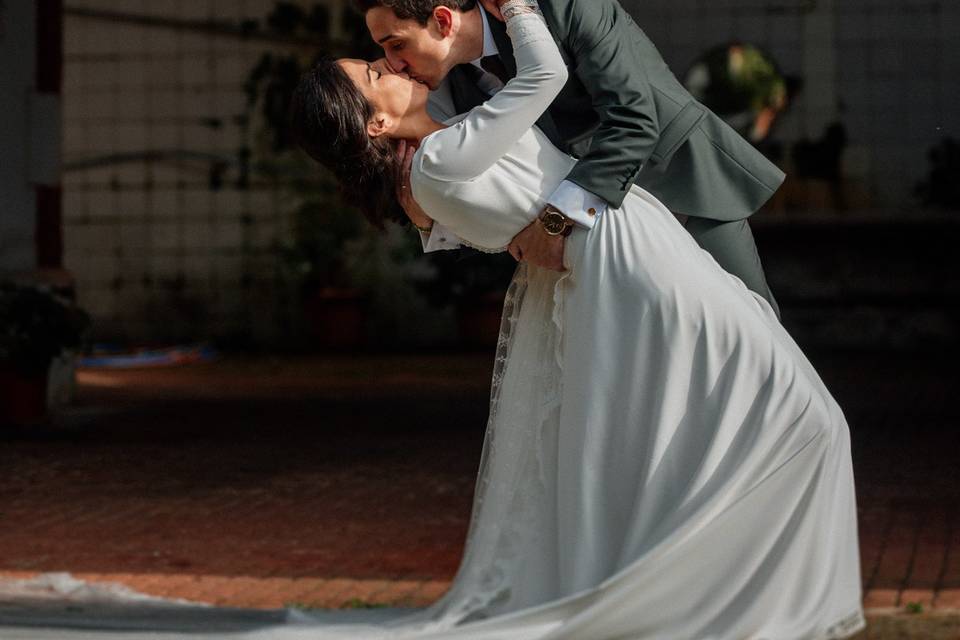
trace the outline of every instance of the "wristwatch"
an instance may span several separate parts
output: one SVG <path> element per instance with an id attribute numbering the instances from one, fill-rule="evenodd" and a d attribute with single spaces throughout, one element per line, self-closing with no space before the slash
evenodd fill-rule
<path id="1" fill-rule="evenodd" d="M 555 236 L 569 236 L 573 229 L 575 223 L 553 205 L 548 204 L 537 218 L 548 235 Z"/>

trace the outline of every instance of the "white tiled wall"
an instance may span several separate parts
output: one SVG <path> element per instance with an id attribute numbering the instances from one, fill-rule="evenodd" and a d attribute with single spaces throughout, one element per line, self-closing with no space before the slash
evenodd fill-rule
<path id="1" fill-rule="evenodd" d="M 807 89 L 778 125 L 777 134 L 785 143 L 821 135 L 824 124 L 838 117 L 846 124 L 851 139 L 845 162 L 847 172 L 866 183 L 877 208 L 912 206 L 911 189 L 927 172 L 926 150 L 943 135 L 957 136 L 960 96 L 960 2 L 953 0 L 622 0 L 680 76 L 705 49 L 737 39 L 752 42 L 770 51 L 786 74 L 805 76 Z M 186 160 L 178 162 L 127 162 L 68 172 L 64 177 L 66 266 L 77 276 L 79 298 L 98 320 L 101 335 L 130 340 L 168 340 L 244 333 L 269 344 L 282 331 L 283 299 L 276 285 L 277 259 L 273 246 L 289 227 L 276 193 L 265 183 L 239 192 L 227 183 L 221 191 L 210 191 L 204 163 Z M 67 15 L 65 26 L 64 152 L 67 164 L 115 154 L 173 150 L 231 154 L 241 143 L 240 131 L 231 118 L 244 110 L 242 81 L 269 44 Z M 274 5 L 270 0 L 68 0 L 67 7 L 101 9 L 183 19 L 263 19 Z M 211 117 L 223 119 L 224 126 L 216 130 L 202 123 Z"/>
<path id="2" fill-rule="evenodd" d="M 66 267 L 76 276 L 79 300 L 96 316 L 98 336 L 123 341 L 170 341 L 210 337 L 251 336 L 256 342 L 272 343 L 283 328 L 277 317 L 285 312 L 276 282 L 278 268 L 275 245 L 288 231 L 288 221 L 271 185 L 260 182 L 244 190 L 234 188 L 235 171 L 228 171 L 223 189 L 211 191 L 207 162 L 192 159 L 120 162 L 117 155 L 172 150 L 223 155 L 230 160 L 243 142 L 241 129 L 234 120 L 245 108 L 244 80 L 263 52 L 277 47 L 269 43 L 68 14 L 65 21 L 64 161 L 70 169 L 64 173 L 64 234 Z M 236 24 L 247 18 L 263 20 L 273 6 L 272 0 L 70 0 L 67 7 L 171 18 L 226 21 Z M 100 159 L 104 166 L 77 170 L 77 164 Z M 215 129 L 203 123 L 206 118 L 219 118 L 224 126 Z"/>

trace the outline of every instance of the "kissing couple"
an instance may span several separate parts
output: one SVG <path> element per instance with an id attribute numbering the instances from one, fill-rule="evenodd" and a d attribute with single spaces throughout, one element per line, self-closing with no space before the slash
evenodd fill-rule
<path id="1" fill-rule="evenodd" d="M 428 251 L 464 246 L 487 252 L 509 251 L 519 262 L 505 298 L 485 435 L 464 556 L 449 591 L 431 606 L 392 619 L 332 625 L 295 613 L 276 638 L 447 638 L 459 640 L 769 639 L 845 639 L 863 628 L 856 508 L 848 426 L 840 407 L 781 323 L 746 221 L 778 188 L 784 174 L 687 92 L 628 13 L 614 0 L 358 0 L 371 36 L 386 52 L 378 61 L 324 58 L 303 77 L 294 95 L 292 117 L 299 145 L 340 180 L 344 195 L 377 227 L 389 220 L 416 225 Z"/>

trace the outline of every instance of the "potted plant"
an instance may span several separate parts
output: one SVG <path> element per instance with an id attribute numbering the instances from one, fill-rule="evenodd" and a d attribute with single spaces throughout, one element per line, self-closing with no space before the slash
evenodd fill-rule
<path id="1" fill-rule="evenodd" d="M 420 284 L 421 292 L 434 304 L 440 306 L 453 305 L 461 343 L 468 348 L 489 348 L 495 346 L 498 338 L 505 292 L 517 267 L 517 263 L 509 253 L 474 255 L 463 256 L 460 251 L 439 251 L 429 255 L 435 267 L 435 277 Z"/>
<path id="2" fill-rule="evenodd" d="M 8 282 L 0 282 L 0 423 L 27 423 L 39 420 L 46 414 L 47 378 L 52 362 L 67 350 L 77 348 L 82 344 L 90 324 L 89 316 L 74 304 L 45 289 Z"/>
<path id="3" fill-rule="evenodd" d="M 315 63 L 316 46 L 303 46 L 288 54 L 265 54 L 249 72 L 245 85 L 247 108 L 244 120 L 249 145 L 242 152 L 252 173 L 273 178 L 289 204 L 291 232 L 278 248 L 291 296 L 301 300 L 303 329 L 321 349 L 353 349 L 363 346 L 382 348 L 430 342 L 417 331 L 429 332 L 430 340 L 449 333 L 449 314 L 432 310 L 420 292 L 421 281 L 434 279 L 434 260 L 423 260 L 417 233 L 389 225 L 384 234 L 366 224 L 359 212 L 342 203 L 334 179 L 294 146 L 289 121 L 290 100 L 302 73 Z M 494 285 L 493 304 L 489 292 L 475 299 L 472 295 L 485 286 L 486 267 L 479 265 L 466 269 L 453 268 L 453 273 L 440 275 L 440 281 L 429 285 L 443 304 L 457 298 L 463 340 L 471 344 L 487 343 L 491 325 L 495 342 L 504 285 Z M 307 12 L 288 2 L 277 2 L 264 24 L 272 34 L 292 37 L 291 42 L 314 43 L 322 41 L 331 17 L 320 4 Z M 358 12 L 344 12 L 341 34 L 366 34 L 366 26 Z M 327 41 L 329 51 L 342 52 L 370 39 L 365 37 Z M 361 57 L 375 55 L 375 44 L 370 50 L 358 53 Z M 457 286 L 462 278 L 478 286 Z"/>
<path id="4" fill-rule="evenodd" d="M 284 264 L 296 286 L 303 310 L 307 332 L 318 347 L 331 350 L 359 348 L 365 344 L 366 306 L 365 293 L 356 286 L 346 261 L 347 245 L 361 237 L 363 221 L 358 212 L 339 204 L 332 185 L 320 180 L 308 187 L 300 184 L 298 197 L 299 203 L 294 210 L 292 237 L 281 249 Z"/>
<path id="5" fill-rule="evenodd" d="M 316 57 L 316 47 L 300 47 L 298 51 L 284 55 L 264 54 L 249 73 L 245 85 L 247 107 L 245 119 L 251 146 L 244 151 L 245 157 L 257 159 L 253 164 L 258 174 L 275 180 L 289 203 L 292 227 L 289 237 L 280 243 L 281 265 L 302 311 L 303 331 L 316 347 L 325 350 L 353 350 L 366 344 L 367 295 L 356 283 L 347 262 L 348 246 L 363 236 L 363 221 L 358 211 L 341 204 L 333 179 L 297 148 L 292 139 L 289 119 L 290 101 L 302 73 L 311 67 Z M 326 5 L 314 4 L 309 12 L 292 2 L 276 2 L 264 24 L 269 33 L 303 43 L 328 40 L 330 15 Z"/>

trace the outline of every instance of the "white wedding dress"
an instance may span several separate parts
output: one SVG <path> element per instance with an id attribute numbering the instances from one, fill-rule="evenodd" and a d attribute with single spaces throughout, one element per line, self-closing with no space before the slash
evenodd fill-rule
<path id="1" fill-rule="evenodd" d="M 766 301 L 720 268 L 655 197 L 635 186 L 619 209 L 604 213 L 591 231 L 578 227 L 566 241 L 564 274 L 521 264 L 507 293 L 493 384 L 491 408 L 465 553 L 450 591 L 429 609 L 393 623 L 343 633 L 302 621 L 313 637 L 612 640 L 626 638 L 691 639 L 821 639 L 846 637 L 863 628 L 856 512 L 848 428 L 842 412 Z M 574 163 L 533 126 L 566 81 L 565 66 L 541 16 L 527 13 L 509 21 L 519 71 L 501 92 L 451 126 L 424 139 L 411 171 L 413 194 L 424 210 L 470 245 L 488 251 L 501 251 L 537 214 Z"/>

